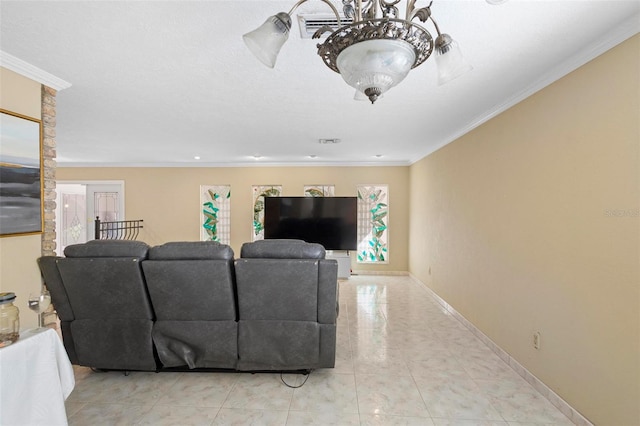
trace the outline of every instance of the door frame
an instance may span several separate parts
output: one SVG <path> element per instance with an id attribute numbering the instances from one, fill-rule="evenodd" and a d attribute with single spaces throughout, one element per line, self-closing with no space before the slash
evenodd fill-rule
<path id="1" fill-rule="evenodd" d="M 119 192 L 121 195 L 119 202 L 119 210 L 121 213 L 121 217 L 117 220 L 125 220 L 126 216 L 125 211 L 125 180 L 56 180 L 56 186 L 66 184 L 83 185 L 87 186 L 92 185 L 119 185 Z M 89 209 L 87 209 L 87 228 L 86 226 L 87 234 L 87 241 L 94 239 L 94 228 L 93 224 L 95 220 L 95 217 L 89 217 Z M 56 228 L 57 230 L 59 225 L 56 217 Z M 60 207 L 56 206 L 56 213 Z M 89 206 L 89 202 L 87 198 L 87 206 Z"/>

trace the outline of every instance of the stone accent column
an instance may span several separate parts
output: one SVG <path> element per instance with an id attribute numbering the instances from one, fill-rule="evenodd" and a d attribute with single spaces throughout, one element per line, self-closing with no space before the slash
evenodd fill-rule
<path id="1" fill-rule="evenodd" d="M 56 244 L 55 240 L 56 236 L 56 224 L 55 220 L 56 198 L 56 169 L 57 165 L 56 158 L 56 90 L 46 86 L 42 85 L 42 105 L 41 109 L 42 113 L 43 133 L 43 148 L 42 153 L 43 157 L 44 223 L 44 227 L 42 236 L 41 251 L 42 255 L 55 255 Z"/>

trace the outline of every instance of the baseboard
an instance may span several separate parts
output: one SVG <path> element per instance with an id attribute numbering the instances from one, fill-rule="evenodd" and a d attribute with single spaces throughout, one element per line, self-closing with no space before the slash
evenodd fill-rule
<path id="1" fill-rule="evenodd" d="M 406 276 L 410 275 L 408 272 L 404 271 L 379 271 L 359 270 L 355 270 L 353 271 L 352 271 L 351 275 L 356 275 L 385 276 L 383 275 L 392 276 Z"/>
<path id="2" fill-rule="evenodd" d="M 408 275 L 421 284 L 426 289 L 428 293 L 442 305 L 444 309 L 459 321 L 489 348 L 495 353 L 519 375 L 530 384 L 555 407 L 565 415 L 570 421 L 579 426 L 593 426 L 593 424 L 565 401 L 551 389 L 495 343 L 480 330 L 457 311 L 423 282 L 412 274 Z"/>

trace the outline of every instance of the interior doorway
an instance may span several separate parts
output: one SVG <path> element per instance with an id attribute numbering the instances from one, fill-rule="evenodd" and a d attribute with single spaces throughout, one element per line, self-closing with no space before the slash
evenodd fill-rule
<path id="1" fill-rule="evenodd" d="M 56 186 L 56 209 L 55 213 L 56 221 L 56 255 L 62 255 L 65 247 L 72 244 L 78 244 L 94 239 L 95 231 L 94 224 L 97 216 L 102 221 L 115 221 L 124 220 L 125 216 L 124 199 L 124 181 L 57 181 Z"/>

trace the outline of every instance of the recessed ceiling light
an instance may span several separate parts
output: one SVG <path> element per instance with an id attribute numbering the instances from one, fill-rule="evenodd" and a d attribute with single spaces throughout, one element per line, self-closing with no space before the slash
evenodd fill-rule
<path id="1" fill-rule="evenodd" d="M 313 159 L 317 157 L 317 155 L 313 154 L 309 155 L 310 156 L 308 157 Z"/>
<path id="2" fill-rule="evenodd" d="M 379 154 L 375 155 L 375 158 L 381 158 L 384 156 L 382 154 Z"/>
<path id="3" fill-rule="evenodd" d="M 337 138 L 322 138 L 317 141 L 321 144 L 337 144 L 341 142 L 341 140 Z"/>
<path id="4" fill-rule="evenodd" d="M 257 160 L 258 159 L 262 158 L 262 156 L 258 154 L 254 155 L 253 158 Z"/>
<path id="5" fill-rule="evenodd" d="M 505 3 L 509 0 L 486 0 L 486 2 L 492 5 L 500 5 Z"/>
<path id="6" fill-rule="evenodd" d="M 196 160 L 200 160 L 202 158 L 199 156 L 194 156 L 195 161 Z"/>

